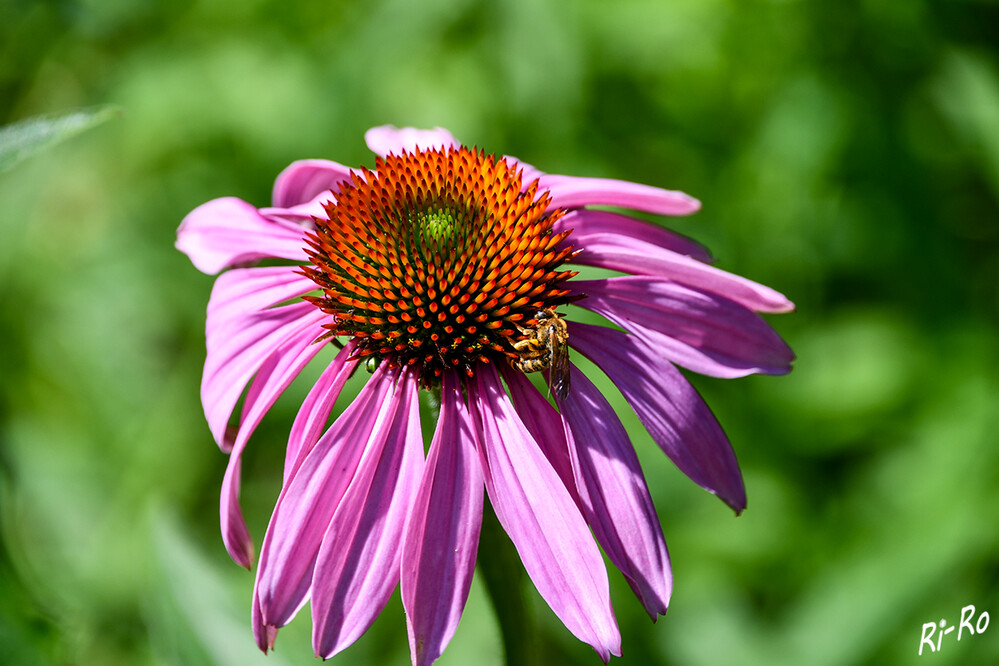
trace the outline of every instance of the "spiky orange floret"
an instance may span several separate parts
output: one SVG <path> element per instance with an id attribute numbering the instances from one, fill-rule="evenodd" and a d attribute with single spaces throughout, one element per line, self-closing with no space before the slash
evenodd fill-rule
<path id="1" fill-rule="evenodd" d="M 568 292 L 561 284 L 576 272 L 557 270 L 572 251 L 564 242 L 570 231 L 552 234 L 552 224 L 564 214 L 563 209 L 549 209 L 550 199 L 546 191 L 539 193 L 536 180 L 522 192 L 522 172 L 482 151 L 464 147 L 406 152 L 377 159 L 374 172 L 363 168 L 324 206 L 329 219 L 316 218 L 317 231 L 310 236 L 308 252 L 312 265 L 302 269 L 324 293 L 308 299 L 334 318 L 327 326 L 331 335 L 355 337 L 359 356 L 378 355 L 393 364 L 419 365 L 424 382 L 431 383 L 446 368 L 459 368 L 471 376 L 477 363 L 487 363 L 502 355 L 513 355 L 512 341 L 522 337 L 516 325 L 531 326 L 537 311 L 566 303 Z"/>

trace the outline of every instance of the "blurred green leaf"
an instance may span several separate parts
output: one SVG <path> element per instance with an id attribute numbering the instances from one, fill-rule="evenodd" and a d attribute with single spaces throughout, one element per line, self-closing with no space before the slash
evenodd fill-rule
<path id="1" fill-rule="evenodd" d="M 169 657 L 178 663 L 235 664 L 266 664 L 270 666 L 282 666 L 291 663 L 275 653 L 265 655 L 258 650 L 251 634 L 248 606 L 240 599 L 234 598 L 233 591 L 223 573 L 204 557 L 167 510 L 158 510 L 153 518 L 155 550 L 159 557 L 159 594 L 160 608 L 154 610 L 154 639 L 165 657 Z M 293 656 L 299 646 L 288 646 Z"/>
<path id="2" fill-rule="evenodd" d="M 106 105 L 92 108 L 57 113 L 49 115 L 30 118 L 7 125 L 0 129 L 0 173 L 10 169 L 25 158 L 122 115 L 122 110 L 119 106 Z"/>

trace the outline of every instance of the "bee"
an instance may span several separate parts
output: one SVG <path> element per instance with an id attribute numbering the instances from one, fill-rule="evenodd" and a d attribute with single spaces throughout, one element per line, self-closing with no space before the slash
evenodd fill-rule
<path id="1" fill-rule="evenodd" d="M 535 313 L 536 325 L 530 328 L 516 326 L 527 338 L 513 344 L 514 350 L 520 355 L 510 361 L 512 367 L 526 373 L 550 370 L 549 389 L 554 389 L 556 397 L 562 401 L 568 396 L 570 379 L 567 342 L 568 332 L 565 320 L 551 307 Z"/>

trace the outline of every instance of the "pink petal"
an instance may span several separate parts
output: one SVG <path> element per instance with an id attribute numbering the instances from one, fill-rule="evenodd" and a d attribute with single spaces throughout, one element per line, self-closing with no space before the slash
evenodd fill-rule
<path id="1" fill-rule="evenodd" d="M 679 469 L 696 483 L 718 496 L 738 513 L 746 507 L 745 490 L 735 455 L 727 438 L 708 407 L 690 384 L 674 366 L 660 357 L 656 350 L 634 337 L 605 327 L 569 322 L 569 343 L 603 370 L 628 401 L 652 437 Z"/>
<path id="2" fill-rule="evenodd" d="M 255 317 L 248 317 L 245 329 L 233 337 L 222 340 L 220 335 L 210 335 L 219 345 L 209 348 L 201 383 L 201 399 L 209 427 L 223 451 L 232 449 L 232 437 L 228 431 L 228 422 L 236 403 L 250 379 L 290 336 L 302 334 L 305 329 L 310 329 L 313 341 L 326 330 L 319 325 L 328 317 L 309 303 L 297 303 L 257 313 Z"/>
<path id="3" fill-rule="evenodd" d="M 441 400 L 441 410 L 422 480 L 405 530 L 401 572 L 401 593 L 406 616 L 413 666 L 430 665 L 441 655 L 454 634 L 466 602 L 474 570 L 483 509 L 483 480 L 470 419 L 456 376 L 445 372 Z"/>
<path id="4" fill-rule="evenodd" d="M 794 305 L 783 295 L 765 286 L 700 262 L 695 259 L 643 241 L 623 238 L 613 234 L 595 233 L 586 235 L 584 239 L 572 239 L 582 251 L 572 259 L 573 263 L 611 269 L 633 274 L 664 277 L 709 292 L 713 292 L 741 304 L 754 311 L 775 313 L 788 312 L 794 309 Z"/>
<path id="5" fill-rule="evenodd" d="M 698 211 L 702 205 L 698 200 L 682 192 L 668 190 L 621 180 L 553 175 L 545 175 L 540 178 L 540 188 L 549 190 L 552 200 L 552 206 L 564 208 L 575 208 L 592 205 L 617 206 L 652 213 L 666 215 L 687 215 Z"/>
<path id="6" fill-rule="evenodd" d="M 268 625 L 264 623 L 255 584 L 252 601 L 251 620 L 252 629 L 257 644 L 261 651 L 265 653 L 274 648 L 278 631 L 278 628 L 272 625 Z"/>
<path id="7" fill-rule="evenodd" d="M 316 195 L 311 199 L 297 205 L 288 207 L 275 207 L 261 208 L 258 212 L 270 220 L 288 227 L 308 231 L 315 231 L 314 218 L 328 219 L 328 215 L 324 204 L 337 201 L 334 193 L 327 190 Z"/>
<path id="8" fill-rule="evenodd" d="M 306 159 L 293 162 L 279 174 L 274 183 L 272 197 L 273 206 L 287 208 L 310 201 L 319 195 L 339 188 L 340 183 L 350 179 L 351 169 L 334 161 L 322 159 Z"/>
<path id="9" fill-rule="evenodd" d="M 404 151 L 412 152 L 418 149 L 429 149 L 460 145 L 447 129 L 437 127 L 431 130 L 425 130 L 408 127 L 398 128 L 392 125 L 385 125 L 369 129 L 365 135 L 366 144 L 372 152 L 383 157 L 389 154 L 398 154 Z"/>
<path id="10" fill-rule="evenodd" d="M 322 345 L 313 344 L 317 336 L 316 326 L 307 320 L 279 344 L 261 366 L 245 400 L 242 418 L 223 480 L 220 498 L 220 519 L 224 544 L 234 561 L 249 569 L 253 560 L 252 542 L 239 505 L 240 459 L 249 438 L 262 418 L 279 396 L 312 358 L 322 349 Z"/>
<path id="11" fill-rule="evenodd" d="M 312 281 L 287 266 L 230 270 L 216 280 L 209 303 L 206 322 L 206 339 L 207 353 L 201 388 L 203 407 L 212 433 L 219 445 L 227 449 L 225 434 L 234 407 L 249 380 L 286 336 L 301 323 L 310 322 L 315 328 L 317 338 L 324 330 L 317 325 L 326 317 L 317 308 L 305 302 L 275 308 L 271 306 L 301 295 L 315 287 Z"/>
<path id="12" fill-rule="evenodd" d="M 359 462 L 370 441 L 378 436 L 390 411 L 389 394 L 394 390 L 396 375 L 385 370 L 384 365 L 378 369 L 353 402 L 348 406 L 306 457 L 297 471 L 285 484 L 278 499 L 262 544 L 256 587 L 263 624 L 279 627 L 286 625 L 308 598 L 314 565 L 324 536 L 334 513 L 355 475 Z"/>
<path id="13" fill-rule="evenodd" d="M 290 432 L 286 453 L 283 482 L 286 483 L 318 441 L 340 392 L 354 370 L 358 361 L 348 360 L 355 350 L 355 346 L 352 340 L 347 342 L 314 384 L 299 410 Z"/>
<path id="14" fill-rule="evenodd" d="M 398 372 L 394 394 L 387 398 L 388 408 L 384 421 L 371 437 L 352 481 L 335 512 L 322 542 L 316 562 L 312 583 L 313 646 L 317 655 L 327 659 L 350 645 L 365 632 L 384 607 L 399 581 L 401 546 L 404 526 L 418 488 L 424 465 L 422 436 L 420 427 L 416 372 L 409 368 Z"/>
<path id="15" fill-rule="evenodd" d="M 559 414 L 538 391 L 524 373 L 501 366 L 502 374 L 509 388 L 511 397 L 517 412 L 528 431 L 537 443 L 578 506 L 580 505 L 565 433 Z"/>
<path id="16" fill-rule="evenodd" d="M 653 620 L 666 612 L 673 587 L 668 552 L 659 521 L 637 457 L 622 424 L 613 409 L 588 378 L 573 365 L 570 370 L 572 390 L 560 406 L 570 444 L 569 448 L 584 514 L 598 541 L 613 563 L 619 568 Z"/>
<path id="17" fill-rule="evenodd" d="M 775 331 L 758 315 L 743 306 L 714 293 L 707 293 L 660 278 L 640 277 L 619 277 L 592 281 L 573 281 L 569 283 L 575 293 L 586 295 L 575 304 L 600 314 L 660 350 L 669 360 L 701 374 L 726 378 L 739 377 L 754 373 L 785 374 L 790 371 L 794 354 Z"/>
<path id="18" fill-rule="evenodd" d="M 184 218 L 177 232 L 176 248 L 188 255 L 195 267 L 205 273 L 214 274 L 226 268 L 267 258 L 281 258 L 300 261 L 307 261 L 302 231 L 265 217 L 253 206 L 237 198 L 227 197 L 210 201 L 196 208 Z"/>
<path id="19" fill-rule="evenodd" d="M 616 213 L 600 210 L 579 209 L 571 211 L 555 222 L 553 226 L 553 233 L 557 234 L 567 229 L 573 229 L 573 234 L 567 241 L 577 247 L 586 247 L 588 237 L 595 234 L 598 242 L 601 234 L 617 234 L 619 243 L 626 244 L 629 239 L 652 244 L 693 258 L 703 262 L 710 262 L 714 259 L 705 248 L 693 240 L 655 224 Z"/>
<path id="20" fill-rule="evenodd" d="M 606 663 L 611 654 L 620 655 L 620 636 L 610 602 L 608 579 L 601 555 L 579 511 L 565 487 L 521 421 L 505 393 L 494 368 L 486 364 L 478 369 L 468 388 L 470 408 L 477 431 L 477 444 L 484 471 L 485 486 L 496 515 L 513 542 L 537 590 L 571 633 L 593 647 Z"/>

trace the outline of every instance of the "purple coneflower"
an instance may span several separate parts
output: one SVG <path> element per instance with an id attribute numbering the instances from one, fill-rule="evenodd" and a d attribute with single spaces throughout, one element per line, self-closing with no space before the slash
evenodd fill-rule
<path id="1" fill-rule="evenodd" d="M 638 460 L 619 419 L 600 391 L 567 359 L 567 348 L 591 360 L 616 385 L 659 446 L 687 476 L 740 512 L 746 493 L 732 447 L 709 409 L 674 364 L 714 377 L 787 373 L 794 354 L 757 312 L 787 312 L 794 307 L 784 296 L 764 286 L 712 267 L 702 246 L 650 223 L 590 206 L 613 206 L 668 216 L 697 212 L 700 202 L 680 192 L 614 180 L 548 175 L 512 158 L 499 158 L 459 145 L 448 131 L 385 127 L 368 130 L 367 144 L 378 156 L 373 171 L 322 160 L 297 161 L 277 176 L 272 207 L 259 209 L 236 198 L 215 199 L 190 212 L 178 230 L 177 246 L 205 273 L 218 273 L 207 311 L 207 356 L 200 395 L 214 439 L 230 456 L 221 491 L 223 541 L 235 562 L 250 568 L 254 549 L 238 503 L 241 455 L 251 434 L 280 394 L 329 341 L 341 348 L 306 397 L 290 431 L 282 488 L 262 544 L 253 598 L 253 628 L 263 651 L 306 602 L 311 601 L 314 650 L 326 659 L 364 634 L 400 583 L 414 665 L 438 659 L 454 632 L 466 600 L 476 559 L 485 493 L 537 589 L 566 627 L 606 661 L 621 650 L 601 548 L 624 575 L 652 619 L 666 612 L 672 588 L 668 551 Z M 331 407 L 359 362 L 373 372 L 358 396 L 327 429 Z M 419 389 L 439 391 L 440 410 L 433 439 L 425 456 L 418 406 Z M 570 306 L 592 310 L 626 331 L 563 320 Z M 629 275 L 578 281 L 571 264 L 612 269 Z M 558 410 L 526 375 L 545 370 Z M 229 422 L 245 388 L 242 411 L 235 429 Z M 257 260 L 277 258 L 289 264 L 252 267 Z"/>

